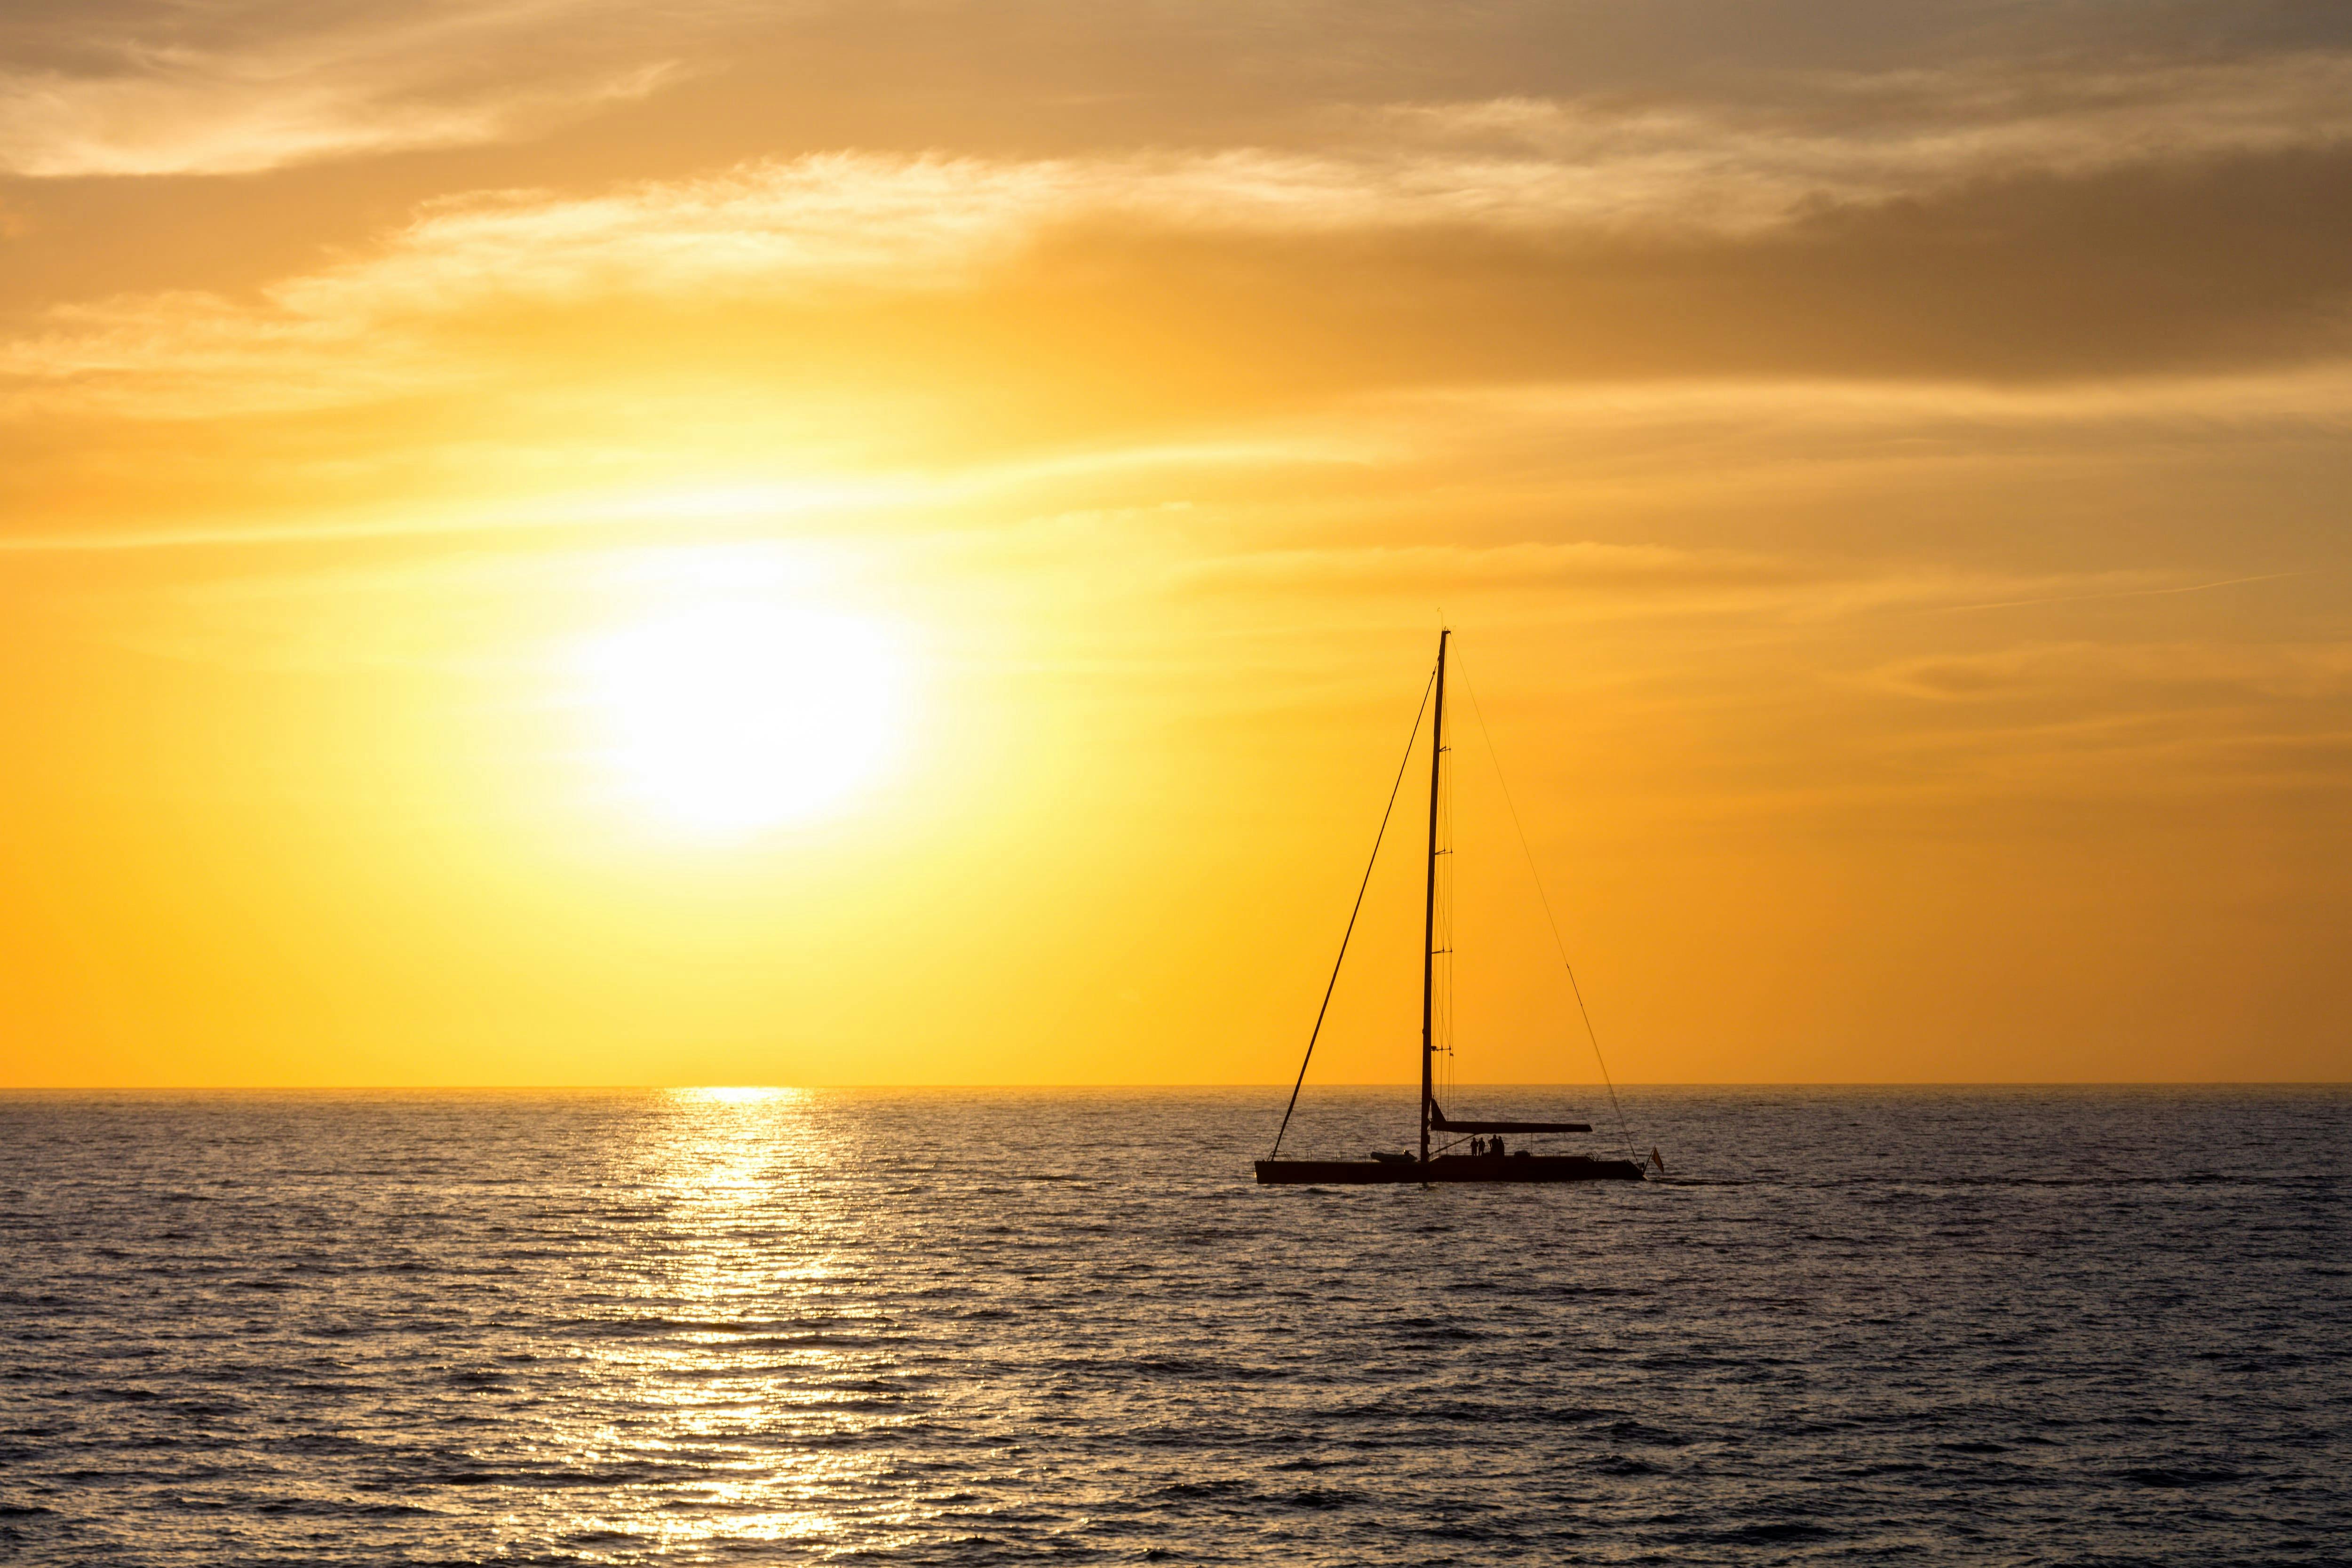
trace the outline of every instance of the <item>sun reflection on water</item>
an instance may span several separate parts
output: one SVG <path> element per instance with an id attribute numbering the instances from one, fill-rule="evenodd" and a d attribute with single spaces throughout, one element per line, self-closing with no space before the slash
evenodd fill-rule
<path id="1" fill-rule="evenodd" d="M 676 1089 L 667 1091 L 672 1100 L 681 1103 L 709 1103 L 733 1105 L 752 1104 L 788 1099 L 804 1099 L 807 1091 L 767 1086 L 702 1086 Z"/>
<path id="2" fill-rule="evenodd" d="M 630 1160 L 642 1200 L 635 1235 L 615 1234 L 611 1257 L 614 1318 L 592 1348 L 614 1416 L 581 1435 L 583 1465 L 614 1466 L 637 1477 L 605 1493 L 593 1515 L 574 1513 L 570 1528 L 691 1553 L 699 1542 L 813 1542 L 839 1534 L 850 1511 L 867 1523 L 892 1506 L 883 1444 L 859 1442 L 905 1419 L 883 1388 L 898 1365 L 878 1316 L 860 1298 L 840 1261 L 863 1231 L 824 1181 L 824 1116 L 807 1090 L 712 1086 L 667 1091 Z"/>

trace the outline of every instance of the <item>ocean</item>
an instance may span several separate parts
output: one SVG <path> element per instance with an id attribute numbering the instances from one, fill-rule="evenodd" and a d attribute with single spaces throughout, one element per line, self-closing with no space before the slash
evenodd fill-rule
<path id="1" fill-rule="evenodd" d="M 2341 1089 L 1626 1089 L 1633 1146 L 1664 1153 L 1664 1180 L 1529 1187 L 1257 1188 L 1248 1164 L 1270 1142 L 1283 1090 L 37 1094 L 0 1098 L 0 1560 L 24 1564 L 991 1563 L 2333 1564 L 2352 1562 L 2352 1094 Z M 1357 1154 L 1411 1137 L 1411 1089 L 1310 1089 L 1284 1152 Z M 1581 1089 L 1457 1094 L 1450 1110 L 1590 1117 L 1596 1151 L 1622 1152 L 1605 1096 Z"/>

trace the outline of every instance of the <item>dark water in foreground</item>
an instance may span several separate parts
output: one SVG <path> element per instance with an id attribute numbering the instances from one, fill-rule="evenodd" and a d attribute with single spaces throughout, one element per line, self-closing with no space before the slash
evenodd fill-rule
<path id="1" fill-rule="evenodd" d="M 2342 1091 L 1656 1091 L 1626 1096 L 1638 1138 L 1664 1145 L 1677 1182 L 1544 1188 L 1256 1189 L 1247 1179 L 1279 1100 L 1251 1092 L 0 1098 L 0 1559 L 32 1563 L 983 1562 L 2324 1563 L 2352 1562 L 2352 1098 Z M 1301 1152 L 1395 1146 L 1411 1097 L 1356 1090 L 1319 1100 Z M 1516 1108 L 1600 1109 L 1529 1091 Z"/>

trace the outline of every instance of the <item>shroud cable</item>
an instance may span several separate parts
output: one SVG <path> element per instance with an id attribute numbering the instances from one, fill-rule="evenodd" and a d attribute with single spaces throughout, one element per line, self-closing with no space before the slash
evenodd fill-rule
<path id="1" fill-rule="evenodd" d="M 1280 1145 L 1296 1105 L 1345 956 L 1394 806 L 1435 679 L 1433 666 L 1413 725 L 1376 836 L 1372 853 L 1346 927 L 1334 965 L 1286 1112 L 1268 1158 L 1278 1157 Z"/>

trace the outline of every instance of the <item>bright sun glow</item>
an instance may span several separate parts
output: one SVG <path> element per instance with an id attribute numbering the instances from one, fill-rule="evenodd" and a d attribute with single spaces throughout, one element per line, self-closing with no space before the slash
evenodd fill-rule
<path id="1" fill-rule="evenodd" d="M 578 670 L 600 725 L 600 753 L 628 796 L 670 825 L 704 836 L 734 837 L 841 810 L 879 771 L 903 742 L 904 665 L 894 639 L 874 622 L 785 603 L 727 601 L 670 610 L 590 640 L 578 650 Z"/>

